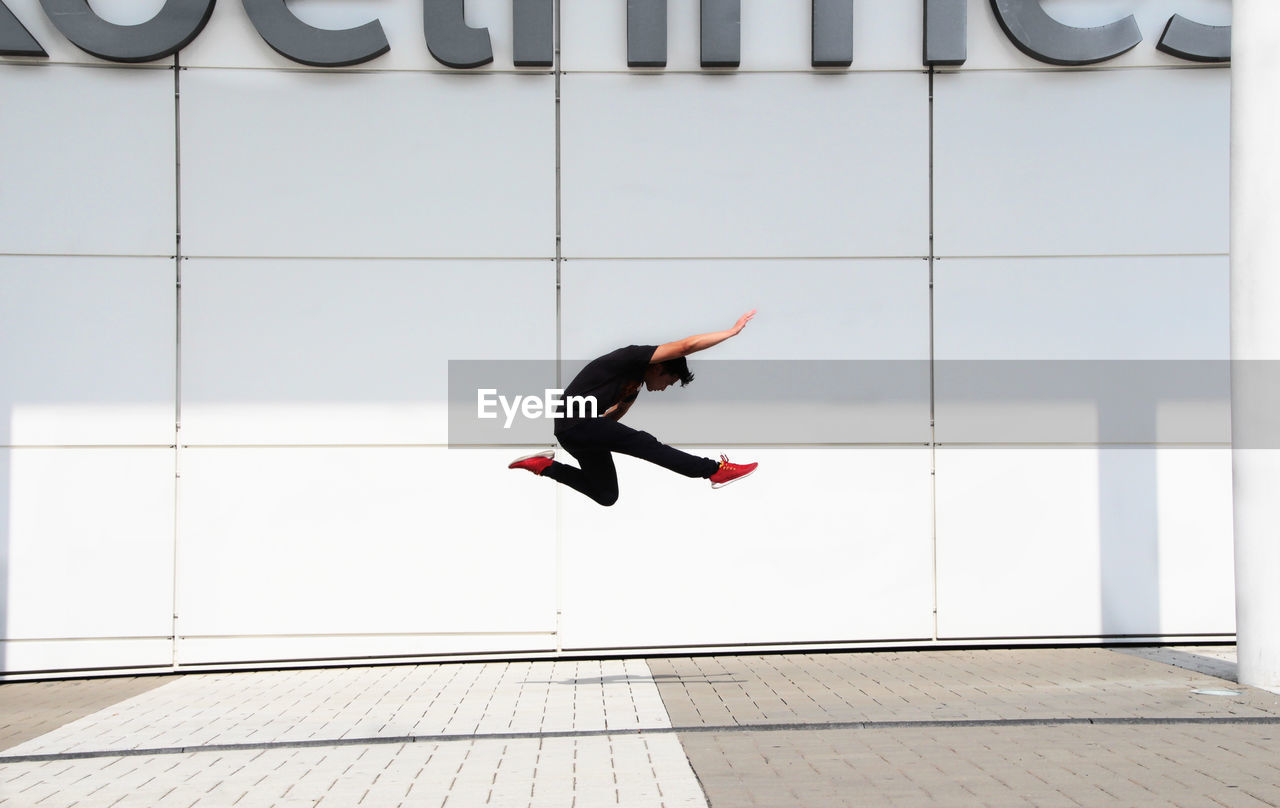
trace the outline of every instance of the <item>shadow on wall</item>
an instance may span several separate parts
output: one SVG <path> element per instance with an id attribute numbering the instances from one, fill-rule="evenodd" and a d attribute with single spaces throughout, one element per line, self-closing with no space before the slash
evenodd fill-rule
<path id="1" fill-rule="evenodd" d="M 1160 634 L 1161 624 L 1161 596 L 1159 576 L 1159 490 L 1156 451 L 1140 449 L 1099 450 L 1098 468 L 1099 558 L 1101 633 L 1107 637 Z M 1099 407 L 1100 433 L 1105 436 L 1111 430 L 1109 420 L 1118 408 L 1109 402 L 1101 402 Z M 1155 412 L 1153 408 L 1150 412 L 1154 432 Z"/>
<path id="2" fill-rule="evenodd" d="M 1115 638 L 1200 633 L 1219 620 L 1186 622 L 1186 609 L 1165 601 L 1161 578 L 1162 548 L 1175 550 L 1174 569 L 1183 569 L 1180 587 L 1185 585 L 1187 542 L 1196 540 L 1186 525 L 1161 524 L 1161 514 L 1199 507 L 1193 502 L 1169 502 L 1169 497 L 1201 493 L 1184 489 L 1181 477 L 1160 481 L 1162 451 L 1220 451 L 1229 446 L 1229 364 L 1224 361 L 1038 361 L 936 362 L 938 442 L 1000 447 L 1060 447 L 1059 451 L 1090 450 L 1097 452 L 1096 475 L 1078 495 L 1096 497 L 1097 623 L 1080 623 L 1081 634 Z M 1218 505 L 1218 492 L 1205 491 L 1205 507 Z M 1084 504 L 1061 503 L 1081 516 Z M 1069 495 L 1065 492 L 1045 492 L 1050 499 Z M 1094 547 L 1081 546 L 1078 552 L 1092 554 Z M 1176 613 L 1178 625 L 1165 625 Z M 1179 590 L 1180 599 L 1194 594 Z"/>

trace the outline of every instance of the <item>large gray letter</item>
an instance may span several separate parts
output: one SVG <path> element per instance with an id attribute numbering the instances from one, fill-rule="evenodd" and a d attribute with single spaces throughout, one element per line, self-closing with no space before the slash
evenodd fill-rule
<path id="1" fill-rule="evenodd" d="M 628 67 L 665 67 L 667 63 L 667 0 L 627 0 L 627 21 Z"/>
<path id="2" fill-rule="evenodd" d="M 853 0 L 812 0 L 812 67 L 849 67 L 853 60 L 853 42 L 852 38 L 853 18 Z"/>
<path id="3" fill-rule="evenodd" d="M 1133 15 L 1103 26 L 1092 28 L 1079 28 L 1065 25 L 1053 19 L 1042 8 L 1038 0 L 991 0 L 991 5 L 1001 26 L 1014 45 L 1029 56 L 1040 61 L 1060 65 L 1081 65 L 1097 63 L 1119 56 L 1139 44 L 1143 40 Z"/>
<path id="4" fill-rule="evenodd" d="M 1229 62 L 1231 54 L 1231 26 L 1210 26 L 1195 22 L 1175 14 L 1169 21 L 1156 48 L 1161 51 L 1186 60 L 1201 62 Z"/>
<path id="5" fill-rule="evenodd" d="M 424 32 L 428 50 L 437 61 L 454 68 L 472 68 L 484 65 L 494 61 L 488 29 L 474 29 L 467 26 L 465 20 L 464 0 L 423 0 Z"/>
<path id="6" fill-rule="evenodd" d="M 45 12 L 57 29 L 79 48 L 99 58 L 116 62 L 134 63 L 152 61 L 172 55 L 196 38 L 205 26 L 214 8 L 214 0 L 167 0 L 158 13 L 149 21 L 136 25 L 118 25 L 105 21 L 94 13 L 85 0 L 40 0 Z"/>
<path id="7" fill-rule="evenodd" d="M 554 15 L 553 0 L 513 0 L 514 65 L 524 67 L 549 67 L 554 65 Z"/>
<path id="8" fill-rule="evenodd" d="M 740 0 L 701 0 L 701 66 L 706 67 L 738 67 L 740 63 Z"/>
<path id="9" fill-rule="evenodd" d="M 925 0 L 924 13 L 924 50 L 923 63 L 928 66 L 939 65 L 963 65 L 967 58 L 967 0 Z"/>
<path id="10" fill-rule="evenodd" d="M 267 44 L 284 57 L 306 65 L 334 67 L 352 65 L 368 61 L 387 52 L 390 48 L 380 23 L 375 20 L 353 29 L 333 30 L 316 28 L 298 19 L 286 6 L 284 0 L 243 0 L 243 5 L 249 19 Z"/>
<path id="11" fill-rule="evenodd" d="M 2 2 L 0 2 L 0 56 L 30 56 L 47 57 L 48 55 L 30 33 Z"/>

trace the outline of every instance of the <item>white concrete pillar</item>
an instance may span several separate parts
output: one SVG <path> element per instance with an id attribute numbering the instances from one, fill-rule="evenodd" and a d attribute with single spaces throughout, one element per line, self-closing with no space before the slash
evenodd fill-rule
<path id="1" fill-rule="evenodd" d="M 1232 411 L 1238 671 L 1241 684 L 1280 688 L 1280 442 L 1280 385 L 1275 383 L 1280 374 L 1280 92 L 1280 5 L 1274 0 L 1234 0 L 1233 11 L 1231 178 L 1231 301 Z"/>

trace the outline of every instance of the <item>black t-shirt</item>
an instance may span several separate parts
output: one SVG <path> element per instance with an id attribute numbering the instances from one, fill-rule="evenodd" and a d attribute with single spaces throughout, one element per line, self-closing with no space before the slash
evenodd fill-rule
<path id="1" fill-rule="evenodd" d="M 565 389 L 562 408 L 563 413 L 571 397 L 594 397 L 597 403 L 596 412 L 598 417 L 604 417 L 611 407 L 635 400 L 648 367 L 657 347 L 652 345 L 631 345 L 611 352 L 588 363 L 575 377 Z M 570 414 L 575 417 L 565 417 L 556 420 L 554 430 L 557 434 L 583 420 L 589 420 L 590 408 L 586 410 L 586 417 L 582 417 L 581 406 L 575 403 Z"/>

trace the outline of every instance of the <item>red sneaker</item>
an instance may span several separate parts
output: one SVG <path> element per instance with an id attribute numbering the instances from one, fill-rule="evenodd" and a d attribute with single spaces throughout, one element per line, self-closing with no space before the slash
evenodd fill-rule
<path id="1" fill-rule="evenodd" d="M 548 450 L 532 455 L 522 457 L 512 462 L 508 467 L 510 469 L 523 469 L 540 476 L 553 462 L 554 450 Z"/>
<path id="2" fill-rule="evenodd" d="M 758 463 L 740 464 L 731 463 L 726 456 L 722 454 L 719 468 L 710 478 L 713 488 L 719 488 L 751 474 L 756 470 Z"/>

